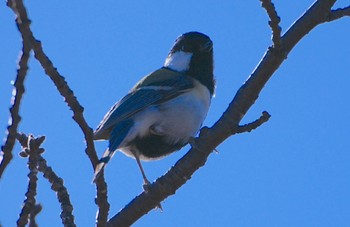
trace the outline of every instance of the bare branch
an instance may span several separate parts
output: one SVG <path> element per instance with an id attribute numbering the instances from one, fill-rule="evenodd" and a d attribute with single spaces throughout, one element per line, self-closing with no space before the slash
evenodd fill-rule
<path id="1" fill-rule="evenodd" d="M 47 166 L 47 163 L 45 159 L 41 156 L 39 156 L 38 163 L 39 167 L 39 171 L 43 173 L 45 178 L 51 183 L 51 189 L 55 191 L 58 199 L 61 205 L 62 210 L 60 215 L 62 222 L 65 226 L 76 226 L 74 222 L 74 217 L 72 213 L 73 209 L 73 207 L 70 200 L 70 197 L 66 188 L 64 185 L 63 179 L 57 176 L 51 167 Z"/>
<path id="2" fill-rule="evenodd" d="M 272 35 L 273 47 L 278 49 L 279 48 L 281 47 L 281 28 L 279 25 L 280 21 L 281 21 L 279 16 L 278 15 L 274 5 L 271 0 L 261 0 L 262 6 L 266 11 L 270 19 L 268 23 L 272 31 Z"/>
<path id="3" fill-rule="evenodd" d="M 41 213 L 42 207 L 40 204 L 36 204 L 32 210 L 31 214 L 30 215 L 29 227 L 38 227 L 38 226 L 35 219 L 38 213 L 39 215 L 40 211 Z"/>
<path id="4" fill-rule="evenodd" d="M 316 26 L 325 22 L 335 0 L 318 0 L 299 18 L 281 38 L 281 43 L 282 47 L 274 50 L 268 49 L 257 67 L 242 87 L 238 91 L 227 109 L 218 121 L 209 129 L 202 132 L 196 140 L 196 146 L 191 148 L 187 154 L 182 158 L 164 175 L 152 183 L 147 193 L 144 192 L 135 198 L 117 214 L 108 221 L 109 226 L 130 226 L 143 215 L 147 213 L 163 200 L 169 196 L 174 194 L 178 188 L 182 186 L 192 175 L 197 169 L 204 165 L 210 153 L 221 143 L 231 135 L 231 127 L 235 125 L 237 126 L 258 97 L 260 92 L 272 75 L 284 61 L 286 56 L 300 40 Z"/>
<path id="5" fill-rule="evenodd" d="M 341 18 L 345 16 L 350 16 L 350 6 L 348 6 L 348 7 L 336 9 L 337 10 L 331 10 L 331 13 L 330 13 L 327 21 L 330 22 Z"/>
<path id="6" fill-rule="evenodd" d="M 98 205 L 99 209 L 97 215 L 97 227 L 105 227 L 106 225 L 110 207 L 110 205 L 108 202 L 108 196 L 107 185 L 104 178 L 104 174 L 101 174 L 98 178 L 96 183 L 97 191 L 97 196 L 95 199 L 95 203 Z"/>
<path id="7" fill-rule="evenodd" d="M 9 164 L 13 157 L 12 152 L 15 142 L 16 135 L 18 126 L 21 119 L 19 114 L 19 110 L 22 98 L 25 91 L 24 85 L 24 81 L 26 77 L 28 66 L 29 54 L 31 50 L 29 43 L 23 40 L 23 44 L 22 51 L 20 55 L 20 59 L 18 65 L 17 74 L 16 79 L 14 83 L 14 88 L 12 93 L 13 95 L 11 99 L 11 103 L 12 105 L 10 109 L 10 113 L 11 115 L 9 121 L 9 125 L 7 128 L 7 137 L 5 143 L 1 148 L 1 155 L 3 158 L 0 164 L 0 179 L 7 165 Z"/>
<path id="8" fill-rule="evenodd" d="M 17 139 L 21 144 L 24 150 L 21 154 L 22 158 L 28 155 L 30 160 L 31 164 L 35 165 L 36 173 L 38 170 L 43 173 L 44 177 L 51 183 L 51 189 L 55 191 L 58 199 L 61 205 L 62 210 L 60 215 L 62 222 L 65 226 L 72 226 L 72 227 L 76 226 L 74 222 L 74 217 L 72 213 L 73 209 L 70 199 L 70 197 L 65 186 L 63 184 L 63 180 L 57 176 L 51 167 L 47 166 L 47 161 L 40 155 L 44 152 L 44 148 L 39 148 L 42 142 L 44 141 L 45 137 L 34 138 L 31 134 L 28 138 L 25 134 L 22 133 L 17 135 Z M 36 152 L 34 156 L 33 152 Z M 31 208 L 36 208 L 32 206 Z"/>
<path id="9" fill-rule="evenodd" d="M 35 38 L 30 28 L 29 20 L 24 6 L 22 0 L 8 0 L 8 6 L 15 12 L 17 17 L 16 21 L 18 28 L 24 40 L 28 41 L 33 48 L 35 54 L 35 58 L 39 61 L 45 72 L 51 79 L 66 102 L 73 112 L 73 118 L 81 128 L 84 134 L 87 144 L 87 148 L 86 152 L 90 159 L 93 165 L 93 169 L 97 165 L 98 159 L 94 146 L 93 139 L 93 134 L 92 130 L 88 125 L 83 115 L 84 108 L 82 107 L 62 75 L 56 69 L 51 61 L 44 52 L 40 41 Z"/>
<path id="10" fill-rule="evenodd" d="M 253 130 L 254 130 L 263 124 L 268 121 L 271 116 L 267 111 L 264 111 L 260 117 L 260 118 L 250 123 L 240 126 L 236 127 L 236 132 L 234 133 L 238 133 L 251 132 Z"/>
<path id="11" fill-rule="evenodd" d="M 26 194 L 26 198 L 23 205 L 22 210 L 17 221 L 17 226 L 24 226 L 27 224 L 32 213 L 36 213 L 34 211 L 36 207 L 36 199 L 35 199 L 37 192 L 37 183 L 38 177 L 37 179 L 38 167 L 37 169 L 39 151 L 38 151 L 43 139 L 37 140 L 31 135 L 28 138 L 22 135 L 18 137 L 22 144 L 25 154 L 29 156 L 28 161 L 28 166 L 30 171 L 28 175 L 29 180 L 28 187 Z"/>
<path id="12" fill-rule="evenodd" d="M 278 25 L 279 19 L 274 7 L 272 7 L 275 14 L 272 18 L 268 12 L 271 21 L 270 25 L 273 32 L 273 40 L 274 46 L 279 48 L 268 49 L 257 67 L 246 82 L 239 90 L 227 109 L 220 119 L 209 130 L 202 130 L 198 139 L 196 139 L 196 145 L 163 176 L 159 178 L 149 187 L 149 191 L 141 194 L 137 197 L 120 212 L 110 220 L 108 224 L 114 226 L 119 225 L 128 226 L 155 207 L 163 200 L 172 194 L 188 180 L 197 169 L 204 165 L 209 155 L 215 148 L 232 134 L 231 126 L 245 128 L 252 127 L 254 123 L 243 126 L 238 126 L 242 119 L 258 97 L 260 92 L 272 75 L 284 61 L 286 56 L 300 40 L 316 26 L 329 20 L 335 0 L 318 0 L 312 6 L 286 33 L 283 37 L 277 34 L 280 29 Z M 93 146 L 92 137 L 92 130 L 88 126 L 83 116 L 83 109 L 70 89 L 64 79 L 57 71 L 51 62 L 44 53 L 40 42 L 35 39 L 29 27 L 20 28 L 20 22 L 18 22 L 21 33 L 29 39 L 35 50 L 35 56 L 42 65 L 46 72 L 54 82 L 59 91 L 73 111 L 75 120 L 83 130 L 87 143 L 87 148 L 86 152 L 89 156 L 94 167 L 98 160 Z M 21 21 L 26 14 L 22 14 L 24 7 L 22 1 L 17 0 L 14 11 L 20 19 L 17 21 Z M 97 182 L 98 190 L 106 189 L 106 185 Z M 107 202 L 106 198 L 100 198 Z M 99 197 L 95 200 L 99 203 Z"/>
<path id="13" fill-rule="evenodd" d="M 51 61 L 44 52 L 40 41 L 36 40 L 30 28 L 29 20 L 24 6 L 22 0 L 8 0 L 8 6 L 13 10 L 17 17 L 16 21 L 19 30 L 22 35 L 23 39 L 28 41 L 33 48 L 35 54 L 35 58 L 39 61 L 45 72 L 51 79 L 60 93 L 64 98 L 65 101 L 73 112 L 73 118 L 81 129 L 84 135 L 87 146 L 85 152 L 88 156 L 92 164 L 93 170 L 94 170 L 99 160 L 97 156 L 93 141 L 93 132 L 87 123 L 84 117 L 83 113 L 84 109 L 79 102 L 65 80 L 65 79 L 56 69 Z M 109 206 L 108 201 L 103 199 L 107 199 L 107 196 L 104 196 L 107 192 L 107 185 L 104 181 L 104 177 L 102 180 L 97 181 L 97 197 L 96 201 L 99 208 L 105 211 L 101 212 L 98 212 L 98 220 L 106 220 L 108 216 L 100 217 L 100 215 L 106 215 L 105 209 Z M 100 199 L 99 196 L 102 196 Z"/>

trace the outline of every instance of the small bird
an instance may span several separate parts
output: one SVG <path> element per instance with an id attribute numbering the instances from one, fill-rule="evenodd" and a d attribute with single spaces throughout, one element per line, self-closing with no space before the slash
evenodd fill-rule
<path id="1" fill-rule="evenodd" d="M 160 159 L 186 145 L 198 132 L 207 114 L 215 88 L 215 82 L 213 72 L 213 44 L 209 37 L 199 32 L 187 32 L 177 38 L 162 67 L 146 76 L 135 85 L 128 94 L 115 104 L 106 114 L 94 133 L 94 140 L 109 140 L 109 145 L 99 162 L 95 170 L 94 181 L 96 180 L 103 169 L 118 149 L 126 155 L 136 159 L 144 180 L 144 186 L 150 184 L 141 165 L 141 160 L 147 161 Z"/>

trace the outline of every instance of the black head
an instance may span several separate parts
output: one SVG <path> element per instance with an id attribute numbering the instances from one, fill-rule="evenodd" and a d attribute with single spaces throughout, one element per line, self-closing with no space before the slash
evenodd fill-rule
<path id="1" fill-rule="evenodd" d="M 215 85 L 213 73 L 213 43 L 208 36 L 198 32 L 189 32 L 183 34 L 177 38 L 174 45 L 169 53 L 165 62 L 164 67 L 177 71 L 184 73 L 187 75 L 191 76 L 199 81 L 208 88 L 211 94 L 213 94 Z"/>

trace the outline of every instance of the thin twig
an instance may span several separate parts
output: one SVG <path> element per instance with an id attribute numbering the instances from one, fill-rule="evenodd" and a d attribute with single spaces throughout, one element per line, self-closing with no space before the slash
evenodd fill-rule
<path id="1" fill-rule="evenodd" d="M 107 185 L 104 178 L 104 174 L 101 174 L 96 183 L 97 189 L 97 195 L 95 199 L 95 203 L 98 205 L 99 209 L 97 215 L 97 220 L 96 218 L 97 224 L 96 222 L 97 227 L 105 227 L 107 222 L 110 205 L 108 202 L 108 198 Z"/>
<path id="2" fill-rule="evenodd" d="M 64 185 L 63 179 L 57 176 L 50 166 L 48 166 L 46 161 L 40 154 L 38 161 L 39 171 L 43 173 L 45 178 L 51 183 L 51 189 L 55 191 L 58 199 L 61 205 L 62 206 L 60 206 L 62 210 L 60 215 L 62 222 L 65 226 L 76 226 L 74 222 L 73 207 L 70 200 L 70 197 L 66 188 Z"/>
<path id="3" fill-rule="evenodd" d="M 61 205 L 62 210 L 60 215 L 62 222 L 65 226 L 69 226 L 73 227 L 76 226 L 74 222 L 73 209 L 68 192 L 65 186 L 64 186 L 62 178 L 59 178 L 52 169 L 51 167 L 47 166 L 47 162 L 41 155 L 44 151 L 44 149 L 40 147 L 45 138 L 45 137 L 34 138 L 31 134 L 28 138 L 24 133 L 20 133 L 16 135 L 19 142 L 20 142 L 24 150 L 19 154 L 24 158 L 27 154 L 31 159 L 32 155 L 32 152 L 36 152 L 35 157 L 34 155 L 35 160 L 36 170 L 42 172 L 44 176 L 51 184 L 51 189 L 55 191 L 58 199 Z M 31 208 L 36 208 L 33 203 Z M 34 210 L 33 213 L 37 210 Z"/>
<path id="4" fill-rule="evenodd" d="M 237 133 L 252 132 L 250 131 L 254 130 L 263 124 L 268 121 L 271 116 L 267 111 L 264 111 L 260 117 L 256 120 L 252 122 L 235 128 L 235 132 L 232 133 Z"/>
<path id="5" fill-rule="evenodd" d="M 281 28 L 279 25 L 279 24 L 281 20 L 277 13 L 277 12 L 274 5 L 271 0 L 261 0 L 262 6 L 266 11 L 270 19 L 268 23 L 272 31 L 272 39 L 274 48 L 279 49 L 281 46 Z"/>
<path id="6" fill-rule="evenodd" d="M 51 78 L 61 95 L 63 96 L 65 101 L 73 112 L 73 118 L 81 128 L 84 134 L 87 144 L 87 153 L 94 167 L 98 164 L 98 158 L 94 148 L 93 139 L 93 134 L 92 130 L 88 125 L 83 115 L 84 108 L 82 107 L 72 91 L 65 80 L 53 65 L 51 61 L 44 52 L 40 41 L 36 40 L 30 28 L 30 23 L 21 23 L 25 21 L 30 21 L 27 16 L 26 10 L 23 4 L 22 0 L 10 0 L 7 5 L 15 12 L 17 17 L 16 21 L 20 32 L 23 37 L 23 39 L 28 41 L 32 45 L 36 58 L 44 69 L 46 74 Z"/>
<path id="7" fill-rule="evenodd" d="M 26 9 L 23 4 L 22 0 L 9 0 L 8 5 L 15 13 L 17 17 L 16 21 L 20 32 L 22 35 L 24 40 L 28 40 L 32 46 L 34 51 L 35 57 L 38 60 L 45 71 L 45 73 L 49 76 L 64 99 L 67 104 L 73 112 L 73 118 L 81 129 L 84 135 L 87 146 L 85 152 L 88 156 L 91 162 L 94 171 L 99 159 L 96 153 L 93 141 L 93 132 L 87 123 L 84 117 L 83 113 L 84 109 L 79 102 L 65 80 L 65 78 L 59 73 L 43 50 L 42 46 L 40 41 L 35 38 L 30 28 L 29 22 L 24 24 L 23 25 L 22 21 L 29 21 L 26 11 Z M 101 181 L 97 181 L 97 199 L 96 199 L 98 207 L 103 210 L 98 212 L 99 216 L 98 220 L 102 220 L 107 219 L 108 212 L 109 211 L 105 212 L 107 207 L 109 208 L 109 204 L 107 200 L 107 196 L 98 197 L 102 195 L 107 194 L 107 184 Z M 100 193 L 98 190 L 103 190 Z M 106 217 L 99 217 L 102 215 Z"/>
<path id="8" fill-rule="evenodd" d="M 7 128 L 7 136 L 6 140 L 4 144 L 1 148 L 1 155 L 3 159 L 0 164 L 0 179 L 7 165 L 9 164 L 13 157 L 12 151 L 15 143 L 17 130 L 19 123 L 21 119 L 19 112 L 22 97 L 25 91 L 24 85 L 24 81 L 26 77 L 28 68 L 28 61 L 30 56 L 29 54 L 31 50 L 29 43 L 23 40 L 23 44 L 22 51 L 20 55 L 20 59 L 18 65 L 17 74 L 15 82 L 14 81 L 13 95 L 11 99 L 10 117 L 9 124 Z"/>
<path id="9" fill-rule="evenodd" d="M 41 212 L 42 208 L 41 204 L 36 204 L 32 210 L 31 215 L 30 213 L 29 227 L 38 227 L 38 224 L 36 222 L 36 216 Z"/>
<path id="10" fill-rule="evenodd" d="M 38 150 L 41 142 L 37 143 L 37 142 L 32 135 L 24 138 L 22 134 L 19 138 L 25 153 L 28 157 L 28 164 L 29 170 L 28 179 L 29 177 L 28 189 L 26 193 L 26 198 L 17 222 L 17 226 L 26 226 L 30 218 L 30 216 L 34 211 L 36 207 L 36 200 L 35 198 L 37 194 L 37 183 L 38 177 L 37 179 L 38 168 L 37 163 L 38 165 L 38 154 L 39 156 Z"/>

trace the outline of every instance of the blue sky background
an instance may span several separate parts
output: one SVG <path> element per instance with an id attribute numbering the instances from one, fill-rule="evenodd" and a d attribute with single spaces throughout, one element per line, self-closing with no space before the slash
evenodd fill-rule
<path id="1" fill-rule="evenodd" d="M 348 226 L 350 222 L 350 141 L 349 137 L 350 119 L 349 95 L 350 35 L 350 18 L 343 19 L 319 26 L 297 45 L 263 90 L 258 100 L 241 123 L 247 123 L 259 117 L 262 111 L 267 110 L 272 116 L 269 122 L 252 132 L 231 137 L 218 147 L 220 154 L 212 154 L 204 168 L 195 173 L 191 180 L 163 203 L 164 212 L 152 211 L 133 226 Z M 259 1 L 178 1 L 84 1 L 25 1 L 35 37 L 42 41 L 44 50 L 67 81 L 85 110 L 85 116 L 91 127 L 96 127 L 104 115 L 114 103 L 124 96 L 141 77 L 162 66 L 168 52 L 177 36 L 187 31 L 200 31 L 210 36 L 214 43 L 217 92 L 204 125 L 210 126 L 219 118 L 238 89 L 253 70 L 270 44 L 271 33 L 267 23 L 268 18 Z M 57 174 L 64 179 L 74 206 L 74 213 L 77 226 L 94 226 L 96 208 L 94 203 L 95 187 L 91 183 L 93 172 L 90 162 L 84 152 L 85 146 L 82 132 L 71 118 L 71 112 L 37 61 L 31 58 L 29 64 L 30 69 L 25 83 L 26 91 L 20 111 L 22 118 L 19 131 L 46 136 L 44 157 Z M 12 87 L 10 82 L 16 76 L 16 61 L 21 47 L 20 36 L 15 25 L 13 12 L 3 2 L 0 6 L 0 75 L 0 126 L 3 132 L 1 137 L 5 137 Z M 18 157 L 20 147 L 17 143 L 14 150 L 14 158 L 0 182 L 0 223 L 6 227 L 15 225 L 27 187 L 27 160 Z M 142 179 L 135 161 L 118 152 L 106 170 L 112 216 L 141 191 Z M 48 182 L 40 176 L 37 201 L 43 205 L 43 211 L 36 217 L 40 226 L 61 226 L 60 206 Z M 281 19 L 281 26 L 284 31 L 312 4 L 313 0 L 285 1 L 274 1 Z M 144 163 L 144 167 L 149 178 L 153 180 L 167 171 L 187 151 L 188 147 L 160 161 Z M 107 146 L 108 142 L 97 142 L 96 147 L 100 155 Z M 350 2 L 342 0 L 336 6 L 347 6 Z"/>

